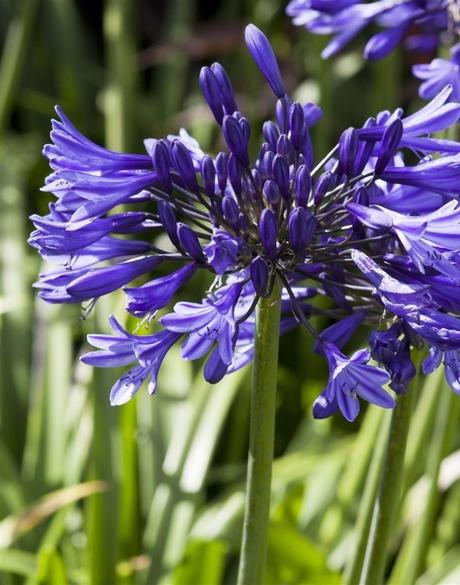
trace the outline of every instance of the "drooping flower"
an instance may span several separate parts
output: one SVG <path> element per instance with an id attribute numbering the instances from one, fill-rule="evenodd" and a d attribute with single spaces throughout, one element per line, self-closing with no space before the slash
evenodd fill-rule
<path id="1" fill-rule="evenodd" d="M 427 374 L 431 373 L 437 369 L 443 361 L 445 368 L 445 378 L 450 387 L 455 393 L 460 394 L 460 350 L 449 350 L 443 351 L 437 348 L 432 347 L 422 365 L 423 372 Z"/>
<path id="2" fill-rule="evenodd" d="M 366 43 L 363 52 L 365 58 L 372 61 L 384 58 L 399 45 L 404 45 L 408 50 L 423 54 L 433 54 L 441 44 L 451 44 L 458 36 L 460 29 L 458 2 L 451 0 L 376 0 L 368 2 L 362 2 L 358 0 L 347 0 L 336 2 L 329 0 L 291 0 L 287 6 L 286 11 L 295 25 L 301 26 L 318 35 L 332 35 L 332 38 L 322 53 L 322 58 L 328 58 L 338 53 L 360 33 L 368 27 L 377 25 L 381 30 L 370 37 Z M 428 64 L 418 64 L 413 67 L 413 74 L 424 82 L 419 87 L 419 94 L 422 99 L 432 99 L 444 87 L 449 84 L 454 88 L 451 99 L 456 101 L 460 100 L 459 45 L 451 47 L 451 60 L 437 57 Z"/>
<path id="3" fill-rule="evenodd" d="M 460 44 L 456 44 L 451 50 L 451 55 L 450 59 L 436 58 L 428 64 L 420 64 L 413 66 L 412 70 L 415 77 L 422 80 L 419 90 L 420 97 L 424 99 L 431 99 L 438 94 L 441 89 L 447 85 L 451 85 L 453 89 L 451 97 L 453 101 L 460 101 Z"/>
<path id="4" fill-rule="evenodd" d="M 414 264 L 421 273 L 425 273 L 427 268 L 431 268 L 449 277 L 455 282 L 460 282 L 460 272 L 454 261 L 450 260 L 450 254 L 460 249 L 460 210 L 457 201 L 450 201 L 437 210 L 428 214 L 423 214 L 413 217 L 404 215 L 380 206 L 372 206 L 366 207 L 356 203 L 350 203 L 347 208 L 364 224 L 376 230 L 387 230 L 394 233 Z"/>
<path id="5" fill-rule="evenodd" d="M 339 52 L 365 28 L 373 24 L 379 25 L 383 30 L 373 35 L 368 41 L 364 50 L 365 58 L 372 60 L 381 59 L 387 55 L 400 43 L 405 40 L 408 48 L 420 51 L 430 51 L 437 47 L 440 34 L 446 31 L 457 32 L 459 27 L 455 8 L 449 0 L 376 0 L 369 2 L 362 2 L 358 0 L 345 0 L 336 2 L 331 0 L 291 0 L 288 5 L 286 11 L 296 25 L 305 27 L 313 33 L 334 36 L 321 55 L 326 58 Z"/>
<path id="6" fill-rule="evenodd" d="M 196 359 L 205 355 L 216 342 L 220 357 L 224 364 L 230 365 L 233 357 L 233 351 L 238 328 L 235 318 L 235 307 L 240 297 L 242 286 L 239 282 L 219 290 L 219 294 L 205 300 L 202 304 L 182 302 L 175 305 L 174 312 L 161 318 L 160 323 L 167 329 L 171 331 L 188 334 L 187 338 L 182 346 L 182 358 L 187 359 Z"/>
<path id="7" fill-rule="evenodd" d="M 410 353 L 410 340 L 400 323 L 397 323 L 385 331 L 380 331 L 374 330 L 371 334 L 369 340 L 372 357 L 389 373 L 391 381 L 390 386 L 396 393 L 403 393 L 407 392 L 409 384 L 416 374 L 416 369 L 412 361 Z"/>
<path id="8" fill-rule="evenodd" d="M 328 362 L 330 373 L 327 387 L 316 400 L 313 409 L 316 418 L 323 418 L 332 414 L 335 410 L 339 409 L 345 418 L 351 422 L 355 420 L 360 410 L 359 398 L 385 408 L 392 408 L 395 404 L 394 399 L 381 387 L 389 381 L 389 376 L 387 372 L 379 368 L 368 365 L 370 354 L 368 350 L 360 350 L 356 352 L 349 358 L 345 357 L 333 344 L 325 343 L 324 349 Z"/>
<path id="9" fill-rule="evenodd" d="M 132 368 L 122 375 L 111 390 L 110 399 L 112 405 L 122 405 L 133 397 L 145 380 L 148 380 L 148 388 L 150 395 L 156 392 L 157 376 L 162 362 L 168 351 L 181 335 L 169 331 L 163 330 L 151 335 L 134 335 L 127 332 L 112 315 L 109 321 L 115 335 L 88 335 L 88 342 L 99 349 L 93 352 L 89 352 L 82 357 L 83 362 L 96 367 L 112 368 L 137 363 Z"/>
<path id="10" fill-rule="evenodd" d="M 134 316 L 151 321 L 174 300 L 181 288 L 199 272 L 206 281 L 206 292 L 191 302 L 181 301 L 157 320 L 155 334 L 131 335 L 112 317 L 113 335 L 90 335 L 89 342 L 99 349 L 84 356 L 83 361 L 97 367 L 132 366 L 112 388 L 111 402 L 119 405 L 129 400 L 146 380 L 153 394 L 162 360 L 173 345 L 180 342 L 183 359 L 195 360 L 206 356 L 204 378 L 213 383 L 250 362 L 254 355 L 255 309 L 259 298 L 270 294 L 275 278 L 282 280 L 281 335 L 301 324 L 315 337 L 315 350 L 327 359 L 331 373 L 328 386 L 315 403 L 314 415 L 321 418 L 339 409 L 348 421 L 357 418 L 360 399 L 391 409 L 395 402 L 382 386 L 388 382 L 396 392 L 405 391 L 413 373 L 409 348 L 422 345 L 443 353 L 451 380 L 457 375 L 456 357 L 460 347 L 458 276 L 460 257 L 458 238 L 460 179 L 460 143 L 431 137 L 459 120 L 460 105 L 450 102 L 452 87 L 443 88 L 426 107 L 406 117 L 401 109 L 379 113 L 358 128 L 346 128 L 329 155 L 316 163 L 309 129 L 322 118 L 318 105 L 293 102 L 287 94 L 274 53 L 266 36 L 251 24 L 245 33 L 249 50 L 276 97 L 275 121 L 267 120 L 262 127 L 263 140 L 255 156 L 250 150 L 251 124 L 238 108 L 230 80 L 222 66 L 216 63 L 202 69 L 199 84 L 228 148 L 209 156 L 185 130 L 162 139 L 145 139 L 145 154 L 122 154 L 109 151 L 84 138 L 58 108 L 59 121 L 53 121 L 52 143 L 43 149 L 53 169 L 44 189 L 56 196 L 48 215 L 31 217 L 36 228 L 29 241 L 47 261 L 61 265 L 57 270 L 42 274 L 37 284 L 40 297 L 51 303 L 76 303 L 93 300 L 120 288 L 126 292 L 126 310 Z M 311 2 L 311 11 L 324 10 L 328 20 L 342 18 L 345 10 L 353 9 L 362 16 L 343 35 L 350 35 L 374 10 L 383 11 L 383 2 L 369 4 L 365 11 L 357 1 Z M 380 368 L 369 364 L 369 351 L 357 351 L 349 359 L 340 351 L 362 324 L 374 329 L 370 341 L 373 356 Z M 321 314 L 334 322 L 323 331 L 316 331 L 310 318 Z M 417 154 L 415 162 L 405 163 L 404 150 Z"/>

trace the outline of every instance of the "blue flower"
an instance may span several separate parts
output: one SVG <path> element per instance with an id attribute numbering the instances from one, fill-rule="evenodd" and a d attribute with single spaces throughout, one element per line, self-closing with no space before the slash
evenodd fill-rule
<path id="1" fill-rule="evenodd" d="M 403 393 L 407 392 L 409 384 L 416 374 L 416 369 L 411 359 L 410 350 L 410 339 L 405 333 L 401 324 L 397 323 L 385 331 L 373 330 L 370 336 L 369 341 L 372 357 L 389 373 L 391 380 L 390 386 L 396 393 Z"/>
<path id="2" fill-rule="evenodd" d="M 120 405 L 130 399 L 146 380 L 153 394 L 162 360 L 171 346 L 179 342 L 184 360 L 205 359 L 204 378 L 213 383 L 250 362 L 254 356 L 255 311 L 259 298 L 270 294 L 275 279 L 282 280 L 281 335 L 301 325 L 315 338 L 314 350 L 328 359 L 331 375 L 328 386 L 315 403 L 314 415 L 322 418 L 338 410 L 350 421 L 358 415 L 360 398 L 387 408 L 395 404 L 381 386 L 390 380 L 394 391 L 405 392 L 414 372 L 409 352 L 415 346 L 442 353 L 452 385 L 458 378 L 457 356 L 460 349 L 460 254 L 459 225 L 460 143 L 431 136 L 459 121 L 460 105 L 451 101 L 453 86 L 444 87 L 421 109 L 407 116 L 400 110 L 379 112 L 358 128 L 346 128 L 326 157 L 317 163 L 309 129 L 322 117 L 320 107 L 294 101 L 287 95 L 273 49 L 265 35 L 251 24 L 245 31 L 249 52 L 275 95 L 274 116 L 262 125 L 263 140 L 253 158 L 248 145 L 254 141 L 249 121 L 239 109 L 230 80 L 222 66 L 216 63 L 202 69 L 198 83 L 222 134 L 224 150 L 208 155 L 183 128 L 177 135 L 144 140 L 145 154 L 122 154 L 106 150 L 82 136 L 58 108 L 60 120 L 52 122 L 51 142 L 44 151 L 52 170 L 43 188 L 55 196 L 46 216 L 32 215 L 35 228 L 28 241 L 46 261 L 59 266 L 42 274 L 36 284 L 41 298 L 51 303 L 94 303 L 100 297 L 122 288 L 129 314 L 157 323 L 153 335 L 131 335 L 112 318 L 113 335 L 91 335 L 88 341 L 100 349 L 83 357 L 84 361 L 97 367 L 131 366 L 111 390 L 111 403 Z M 315 0 L 292 2 L 298 20 L 320 32 L 336 32 L 336 48 L 368 23 L 377 20 L 389 29 L 373 39 L 372 53 L 384 52 L 398 39 L 410 18 L 436 19 L 437 4 L 427 18 L 423 2 L 398 3 Z M 371 328 L 370 344 L 373 356 L 385 370 L 368 365 L 369 351 L 358 351 L 349 359 L 340 350 L 363 325 Z M 206 291 L 194 299 L 175 303 L 172 312 L 156 313 L 167 308 L 187 282 L 197 274 Z M 318 332 L 313 324 L 317 315 L 327 319 L 327 328 Z"/>
<path id="3" fill-rule="evenodd" d="M 444 372 L 446 381 L 455 393 L 460 394 L 460 350 L 449 350 L 443 351 L 437 348 L 431 348 L 429 354 L 422 364 L 424 374 L 433 373 L 443 361 L 445 368 Z"/>
<path id="4" fill-rule="evenodd" d="M 96 367 L 112 368 L 137 363 L 137 364 L 121 376 L 112 388 L 110 395 L 110 401 L 112 405 L 120 405 L 125 403 L 133 397 L 145 380 L 149 379 L 148 390 L 150 394 L 155 394 L 158 374 L 162 362 L 167 353 L 181 335 L 164 330 L 154 334 L 142 336 L 130 334 L 116 321 L 115 317 L 111 316 L 109 321 L 115 335 L 88 335 L 88 342 L 100 350 L 87 353 L 82 358 L 83 362 Z"/>
<path id="5" fill-rule="evenodd" d="M 430 286 L 422 284 L 417 277 L 406 277 L 406 282 L 398 280 L 390 275 L 381 268 L 371 259 L 361 252 L 353 249 L 352 254 L 353 260 L 366 277 L 375 285 L 377 299 L 394 314 L 401 318 L 402 322 L 415 334 L 421 337 L 427 345 L 445 349 L 449 347 L 458 348 L 460 343 L 460 319 L 456 316 L 440 311 L 439 306 L 433 298 L 430 292 Z"/>
<path id="6" fill-rule="evenodd" d="M 278 98 L 283 98 L 286 94 L 276 58 L 268 38 L 255 26 L 251 24 L 246 27 L 245 34 L 245 39 L 249 50 L 273 91 Z"/>
<path id="7" fill-rule="evenodd" d="M 166 276 L 157 278 L 139 287 L 127 287 L 124 289 L 127 297 L 126 309 L 135 316 L 143 316 L 147 314 L 153 314 L 158 310 L 164 307 L 171 301 L 175 294 L 182 285 L 192 277 L 198 267 L 197 263 L 192 262 L 183 266 L 176 271 L 171 273 Z"/>
<path id="8" fill-rule="evenodd" d="M 187 359 L 196 359 L 208 353 L 215 342 L 217 342 L 220 359 L 227 365 L 231 364 L 233 356 L 233 349 L 236 341 L 237 325 L 235 318 L 235 307 L 242 289 L 242 285 L 239 283 L 230 285 L 226 288 L 220 289 L 219 294 L 208 298 L 201 304 L 196 303 L 182 302 L 175 305 L 174 312 L 161 318 L 160 323 L 167 329 L 171 331 L 188 334 L 187 338 L 182 346 L 182 358 Z"/>
<path id="9" fill-rule="evenodd" d="M 349 358 L 344 355 L 332 344 L 326 343 L 323 348 L 327 358 L 330 371 L 328 385 L 316 400 L 313 407 L 314 417 L 319 418 L 324 418 L 330 415 L 338 409 L 348 421 L 353 422 L 358 415 L 360 410 L 359 398 L 385 408 L 393 408 L 395 404 L 394 399 L 381 387 L 391 379 L 386 371 L 366 364 L 371 356 L 367 350 L 360 350 L 356 352 Z"/>
<path id="10" fill-rule="evenodd" d="M 374 229 L 388 230 L 394 233 L 418 270 L 424 275 L 427 267 L 432 268 L 449 277 L 456 282 L 460 282 L 460 270 L 449 257 L 449 253 L 460 249 L 460 209 L 457 201 L 451 201 L 432 213 L 412 217 L 379 207 L 367 207 L 354 203 L 349 203 L 348 208 L 362 223 Z"/>
<path id="11" fill-rule="evenodd" d="M 291 0 L 286 9 L 287 14 L 292 17 L 294 24 L 305 27 L 315 34 L 335 35 L 322 53 L 323 58 L 327 58 L 339 52 L 366 27 L 376 23 L 384 29 L 373 35 L 366 44 L 363 55 L 370 60 L 380 59 L 388 55 L 404 38 L 408 47 L 421 52 L 432 50 L 438 45 L 440 34 L 450 28 L 459 29 L 455 9 L 451 9 L 450 4 L 447 0 L 406 0 L 402 2 L 391 0 L 378 0 L 365 3 L 358 0 L 342 0 L 335 2 L 328 0 Z"/>
<path id="12" fill-rule="evenodd" d="M 243 243 L 237 238 L 222 230 L 215 229 L 209 244 L 204 247 L 204 252 L 209 263 L 215 271 L 218 274 L 222 275 L 227 271 L 235 268 L 237 264 L 237 257 Z"/>
<path id="13" fill-rule="evenodd" d="M 442 88 L 447 85 L 451 85 L 453 89 L 451 96 L 451 100 L 456 102 L 460 101 L 460 44 L 456 44 L 451 50 L 451 59 L 436 58 L 428 64 L 419 64 L 412 67 L 412 71 L 415 77 L 422 80 L 419 90 L 419 94 L 422 99 L 431 99 L 436 96 Z"/>

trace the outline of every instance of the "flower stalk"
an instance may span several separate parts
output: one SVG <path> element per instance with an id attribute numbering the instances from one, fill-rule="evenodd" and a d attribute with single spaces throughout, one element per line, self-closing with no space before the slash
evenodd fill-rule
<path id="1" fill-rule="evenodd" d="M 259 301 L 256 330 L 251 403 L 249 450 L 242 546 L 238 577 L 238 585 L 258 585 L 263 583 L 267 549 L 271 480 L 274 443 L 276 392 L 279 338 L 280 332 L 281 296 L 281 283 L 276 276 L 271 294 Z"/>
<path id="2" fill-rule="evenodd" d="M 389 543 L 392 535 L 403 481 L 404 469 L 404 462 L 408 432 L 411 418 L 413 399 L 418 382 L 420 366 L 418 367 L 416 376 L 412 384 L 411 390 L 398 398 L 396 407 L 393 411 L 381 483 L 375 502 L 368 545 L 360 580 L 360 585 L 380 585 L 383 581 Z"/>

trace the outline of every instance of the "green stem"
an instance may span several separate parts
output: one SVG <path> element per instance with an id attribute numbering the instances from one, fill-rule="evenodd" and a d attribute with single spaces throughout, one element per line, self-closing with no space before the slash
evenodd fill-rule
<path id="1" fill-rule="evenodd" d="M 366 550 L 372 518 L 373 508 L 381 477 L 389 429 L 390 417 L 390 413 L 386 412 L 382 418 L 378 427 L 378 438 L 370 464 L 362 498 L 360 504 L 359 511 L 354 532 L 354 548 L 349 562 L 346 567 L 344 578 L 345 585 L 358 585 Z"/>
<path id="2" fill-rule="evenodd" d="M 369 465 L 374 463 L 376 456 L 376 441 L 382 442 L 381 432 L 382 426 L 382 418 L 386 414 L 384 410 L 375 406 L 370 406 L 367 410 L 358 433 L 354 441 L 350 456 L 346 462 L 337 487 L 337 501 L 325 513 L 321 524 L 320 533 L 324 542 L 332 547 L 341 537 L 345 525 L 353 508 L 353 502 L 361 489 L 366 479 L 371 473 Z M 372 501 L 376 496 L 374 491 Z M 357 530 L 354 534 L 360 534 Z M 372 507 L 370 513 L 372 514 Z"/>
<path id="3" fill-rule="evenodd" d="M 411 584 L 415 582 L 420 573 L 427 554 L 435 523 L 435 518 L 438 507 L 440 495 L 438 481 L 441 463 L 443 458 L 448 451 L 458 418 L 458 402 L 451 390 L 445 386 L 437 389 L 438 402 L 436 408 L 437 417 L 430 443 L 425 476 L 428 480 L 428 493 L 423 502 L 424 509 L 418 522 L 413 525 L 406 536 L 390 579 L 390 583 L 394 584 L 403 583 Z"/>
<path id="4" fill-rule="evenodd" d="M 259 585 L 263 583 L 267 549 L 271 478 L 274 440 L 276 392 L 281 298 L 281 286 L 277 276 L 270 296 L 259 302 L 256 331 L 251 404 L 249 450 L 242 546 L 238 577 L 238 585 Z"/>
<path id="5" fill-rule="evenodd" d="M 426 377 L 420 392 L 420 398 L 417 403 L 412 420 L 407 445 L 405 463 L 405 472 L 401 496 L 401 501 L 403 501 L 410 487 L 414 483 L 418 476 L 423 470 L 423 464 L 426 458 L 426 453 L 435 422 L 439 393 L 444 390 L 444 370 L 441 366 L 437 371 L 430 376 Z"/>
<path id="6" fill-rule="evenodd" d="M 361 585 L 380 585 L 383 580 L 387 556 L 388 547 L 396 517 L 403 479 L 404 465 L 404 459 L 408 432 L 412 409 L 413 397 L 416 385 L 415 383 L 407 394 L 400 396 L 393 412 L 381 484 L 375 503 L 370 533 L 370 537 L 360 581 Z"/>

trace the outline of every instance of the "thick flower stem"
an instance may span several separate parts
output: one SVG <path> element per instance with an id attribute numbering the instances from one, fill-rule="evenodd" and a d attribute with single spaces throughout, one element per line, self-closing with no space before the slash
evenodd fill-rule
<path id="1" fill-rule="evenodd" d="M 383 581 L 387 555 L 387 551 L 398 508 L 403 478 L 404 460 L 408 432 L 412 409 L 412 405 L 415 388 L 413 386 L 408 393 L 399 397 L 397 404 L 393 412 L 382 478 L 380 488 L 375 502 L 368 546 L 362 574 L 360 580 L 360 585 L 380 585 Z"/>
<path id="2" fill-rule="evenodd" d="M 274 442 L 276 390 L 281 300 L 281 284 L 276 277 L 271 295 L 259 302 L 257 319 L 251 403 L 249 450 L 242 546 L 238 577 L 238 585 L 262 585 L 263 581 L 267 550 L 271 476 Z"/>

